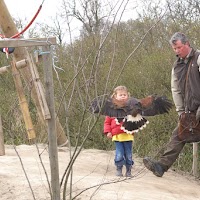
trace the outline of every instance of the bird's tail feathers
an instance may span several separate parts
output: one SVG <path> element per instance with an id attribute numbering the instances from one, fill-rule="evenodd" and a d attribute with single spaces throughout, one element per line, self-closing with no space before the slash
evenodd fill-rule
<path id="1" fill-rule="evenodd" d="M 121 131 L 122 129 L 125 133 L 132 134 L 138 132 L 140 130 L 141 130 L 146 127 L 146 126 L 149 122 L 148 120 L 143 117 L 139 114 L 138 113 L 136 117 L 134 117 L 131 115 L 127 115 L 127 116 L 123 121 L 123 125 L 121 127 Z"/>

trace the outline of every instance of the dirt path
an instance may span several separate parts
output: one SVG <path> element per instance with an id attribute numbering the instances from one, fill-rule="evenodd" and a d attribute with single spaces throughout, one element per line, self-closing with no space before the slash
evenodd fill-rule
<path id="1" fill-rule="evenodd" d="M 167 172 L 162 178 L 155 177 L 155 176 L 144 168 L 141 159 L 137 158 L 135 160 L 135 165 L 133 169 L 133 173 L 134 177 L 130 179 L 120 178 L 115 177 L 115 169 L 113 164 L 114 152 L 109 152 L 90 149 L 88 150 L 83 150 L 79 156 L 74 166 L 73 177 L 73 197 L 77 194 L 82 193 L 75 199 L 82 200 L 134 200 L 196 200 L 200 198 L 200 182 L 194 181 L 192 177 L 184 177 L 172 171 Z M 28 182 L 22 169 L 22 166 L 15 150 L 10 146 L 6 146 L 6 155 L 0 157 L 0 163 L 1 167 L 0 172 L 0 200 L 32 200 L 34 195 L 36 200 L 50 200 L 46 178 L 38 156 L 37 150 L 35 146 L 30 146 L 22 145 L 17 147 L 17 151 L 20 157 L 32 188 L 33 194 L 30 189 Z M 69 152 L 67 148 L 59 148 L 59 168 L 61 178 L 69 160 Z M 47 150 L 42 144 L 39 148 L 42 160 L 49 175 L 49 159 Z M 84 190 L 85 188 L 85 192 L 81 193 Z"/>

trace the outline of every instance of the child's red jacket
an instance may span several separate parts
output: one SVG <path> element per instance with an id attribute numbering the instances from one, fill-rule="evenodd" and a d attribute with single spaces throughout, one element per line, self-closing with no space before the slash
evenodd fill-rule
<path id="1" fill-rule="evenodd" d="M 113 136 L 114 135 L 117 135 L 123 133 L 122 129 L 121 131 L 121 126 L 123 122 L 117 122 L 117 119 L 113 117 L 106 116 L 104 122 L 104 134 L 108 134 L 106 133 L 111 132 Z"/>

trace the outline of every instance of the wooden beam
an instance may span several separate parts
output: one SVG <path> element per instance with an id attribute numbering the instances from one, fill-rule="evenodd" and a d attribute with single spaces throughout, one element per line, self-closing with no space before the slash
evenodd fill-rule
<path id="1" fill-rule="evenodd" d="M 24 59 L 23 60 L 16 62 L 16 68 L 19 69 L 20 69 L 27 66 L 27 61 L 28 60 Z M 9 71 L 9 68 L 12 66 L 9 65 L 7 66 L 0 67 L 0 74 L 2 74 Z"/>
<path id="2" fill-rule="evenodd" d="M 56 38 L 54 37 L 51 37 L 47 38 L 38 38 L 24 39 L 20 38 L 22 39 L 6 39 L 8 38 L 0 40 L 0 48 L 7 47 L 22 47 L 39 46 L 51 45 L 55 45 L 57 44 L 56 42 Z"/>
<path id="3" fill-rule="evenodd" d="M 43 116 L 45 120 L 51 118 L 50 112 L 47 104 L 44 92 L 44 89 L 41 81 L 39 75 L 37 68 L 35 64 L 31 55 L 29 57 L 28 55 L 29 66 L 32 76 L 33 79 L 33 83 L 35 87 L 37 94 L 39 102 L 42 112 Z"/>
<path id="4" fill-rule="evenodd" d="M 12 71 L 14 80 L 17 93 L 18 94 L 19 102 L 23 116 L 26 128 L 27 133 L 28 135 L 28 139 L 34 139 L 36 136 L 35 131 L 33 126 L 32 121 L 29 110 L 28 105 L 23 89 L 22 80 L 21 82 L 20 74 L 16 67 L 14 60 L 12 63 Z"/>
<path id="5" fill-rule="evenodd" d="M 9 12 L 5 3 L 4 0 L 0 0 L 0 25 L 1 33 L 5 35 L 6 38 L 10 38 L 14 35 L 19 32 L 14 22 L 12 17 Z M 56 122 L 57 138 L 58 145 L 66 145 L 68 140 L 64 130 L 58 118 L 56 118 Z M 46 120 L 44 120 L 42 112 L 40 106 L 37 94 L 35 87 L 31 88 L 31 95 L 34 103 L 37 109 L 37 112 L 40 119 L 40 121 L 47 129 Z M 16 62 L 27 58 L 30 53 L 28 52 L 27 48 L 23 47 L 18 47 L 20 48 L 15 48 L 14 52 L 12 54 Z M 29 88 L 32 87 L 30 84 L 32 80 L 31 72 L 29 67 L 25 67 L 21 69 L 20 68 L 20 73 L 24 79 L 24 80 Z M 23 40 L 21 39 L 14 39 L 17 40 Z M 10 47 L 8 46 L 3 46 L 6 47 Z M 37 45 L 41 45 L 41 42 L 40 44 Z M 51 43 L 54 44 L 54 42 Z M 5 45 L 5 44 L 6 43 L 2 44 Z M 13 45 L 15 44 L 10 44 Z"/>

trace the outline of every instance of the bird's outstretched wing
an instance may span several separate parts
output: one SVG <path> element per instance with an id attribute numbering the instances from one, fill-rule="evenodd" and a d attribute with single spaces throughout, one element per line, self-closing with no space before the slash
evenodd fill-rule
<path id="1" fill-rule="evenodd" d="M 126 104 L 122 104 L 116 100 L 114 100 L 107 95 L 103 95 L 98 97 L 93 100 L 90 107 L 90 111 L 93 113 L 99 113 L 103 115 L 118 118 L 123 118 L 123 124 L 121 128 L 123 131 L 131 134 L 140 130 L 144 128 L 149 123 L 147 119 L 146 120 L 144 116 L 153 116 L 161 114 L 168 113 L 170 109 L 171 109 L 173 105 L 165 96 L 151 95 L 142 99 L 137 99 L 133 97 L 129 98 L 129 99 Z"/>
<path id="2" fill-rule="evenodd" d="M 101 95 L 92 100 L 91 104 L 89 108 L 90 112 L 95 113 L 99 113 L 103 115 L 118 118 L 123 118 L 127 116 L 127 113 L 130 113 L 133 106 L 130 107 L 126 104 L 121 104 L 119 101 L 115 100 L 114 100 L 107 95 Z"/>
<path id="3" fill-rule="evenodd" d="M 169 113 L 170 110 L 173 106 L 172 102 L 168 100 L 166 96 L 165 96 L 152 95 L 145 98 L 140 100 L 140 101 L 142 108 L 142 115 L 145 116 L 153 116 L 161 114 Z"/>

